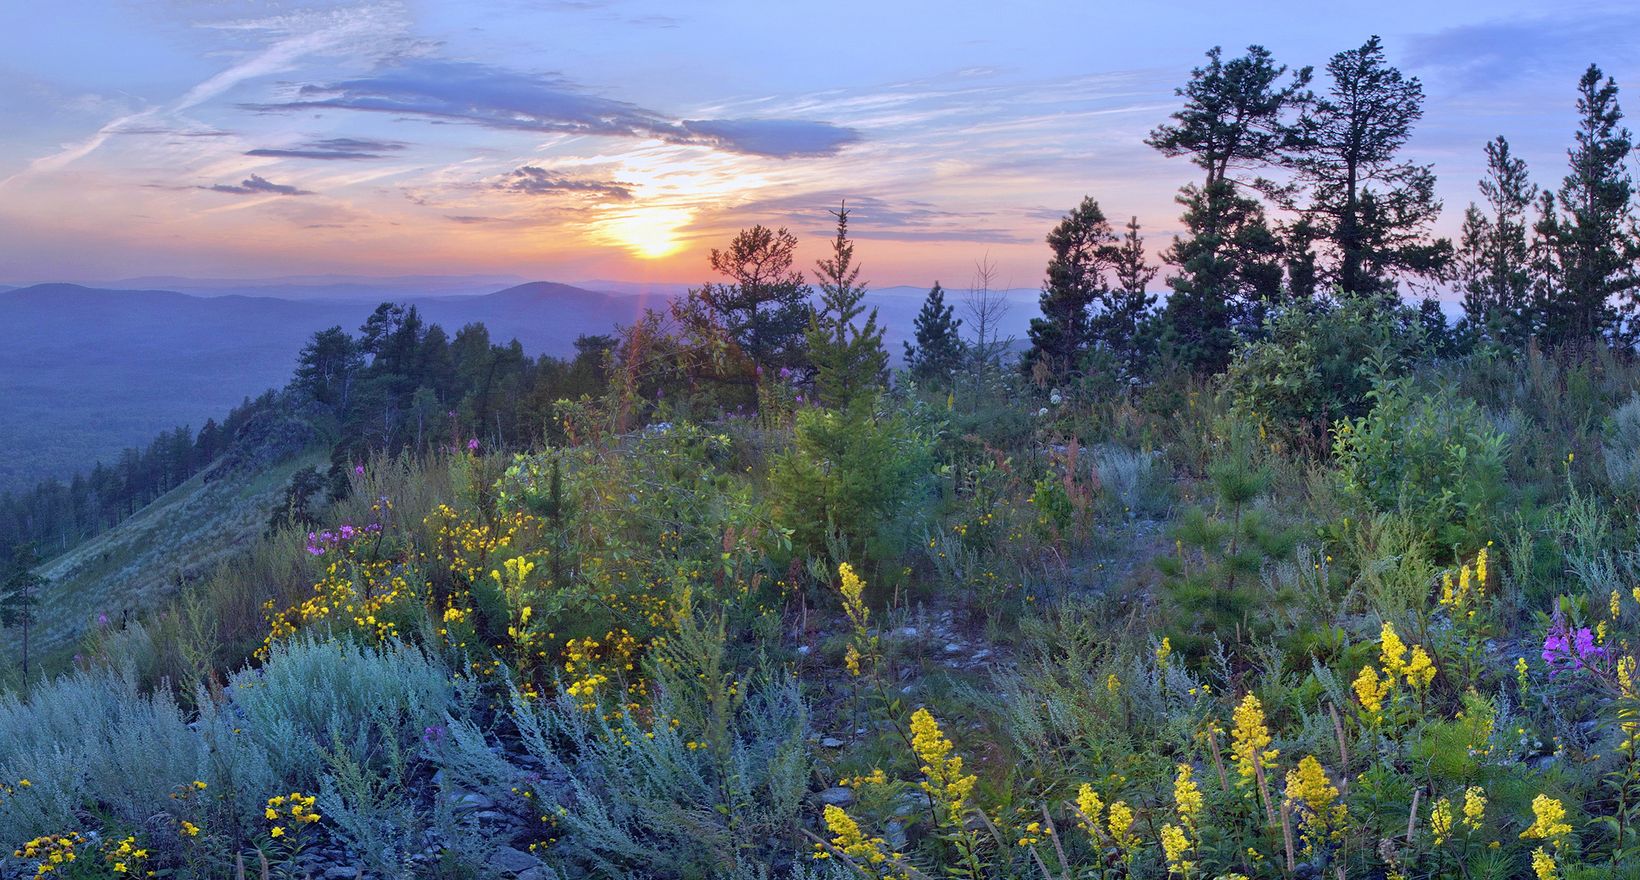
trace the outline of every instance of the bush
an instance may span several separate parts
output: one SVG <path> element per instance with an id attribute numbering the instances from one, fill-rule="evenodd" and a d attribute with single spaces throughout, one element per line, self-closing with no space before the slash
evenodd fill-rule
<path id="1" fill-rule="evenodd" d="M 1339 302 L 1304 302 L 1282 310 L 1266 322 L 1263 335 L 1243 344 L 1228 372 L 1228 385 L 1233 389 L 1237 408 L 1258 418 L 1279 435 L 1291 439 L 1319 439 L 1336 419 L 1360 417 L 1370 406 L 1369 394 L 1376 380 L 1401 376 L 1429 353 L 1415 310 L 1404 306 L 1396 307 L 1377 299 L 1351 297 Z"/>
<path id="2" fill-rule="evenodd" d="M 862 402 L 846 410 L 804 409 L 798 413 L 793 446 L 775 457 L 770 476 L 770 491 L 778 522 L 791 530 L 794 552 L 820 558 L 831 548 L 839 561 L 863 558 L 885 560 L 904 547 L 905 536 L 917 532 L 908 522 L 919 513 L 911 503 L 927 490 L 933 463 L 930 433 L 914 424 L 910 414 L 902 412 L 877 412 Z"/>
<path id="3" fill-rule="evenodd" d="M 1346 493 L 1372 513 L 1397 512 L 1406 516 L 1432 551 L 1463 554 L 1479 548 L 1495 530 L 1505 472 L 1506 436 L 1495 428 L 1486 413 L 1470 400 L 1458 398 L 1446 389 L 1424 394 L 1405 379 L 1384 383 L 1371 393 L 1376 405 L 1366 417 L 1338 423 L 1333 447 Z"/>

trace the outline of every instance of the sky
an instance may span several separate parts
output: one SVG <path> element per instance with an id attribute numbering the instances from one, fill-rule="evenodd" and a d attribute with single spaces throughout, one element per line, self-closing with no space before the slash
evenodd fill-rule
<path id="1" fill-rule="evenodd" d="M 1211 46 L 1266 45 L 1284 65 L 1314 65 L 1379 33 L 1392 62 L 1425 83 L 1426 111 L 1405 155 L 1435 165 L 1445 209 L 1436 232 L 1454 236 L 1483 167 L 1482 144 L 1503 133 L 1542 183 L 1559 184 L 1574 120 L 1575 79 L 1591 61 L 1640 95 L 1640 8 L 1634 4 L 1463 0 L 1340 4 L 1063 2 L 492 0 L 453 2 L 234 2 L 230 0 L 60 0 L 0 4 L 0 283 L 93 282 L 155 274 L 249 278 L 328 273 L 376 275 L 495 273 L 547 280 L 707 281 L 707 253 L 752 223 L 789 227 L 802 241 L 803 266 L 821 253 L 836 205 L 846 199 L 865 277 L 877 285 L 967 284 L 978 261 L 991 261 L 1003 286 L 1036 286 L 1047 258 L 1043 235 L 1086 194 L 1118 222 L 1137 216 L 1154 254 L 1178 231 L 1176 189 L 1199 176 L 1186 160 L 1161 157 L 1142 142 L 1178 105 L 1174 93 Z"/>

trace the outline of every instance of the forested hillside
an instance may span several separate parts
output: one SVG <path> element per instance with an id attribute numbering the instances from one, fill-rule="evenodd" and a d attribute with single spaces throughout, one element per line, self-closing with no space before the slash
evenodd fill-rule
<path id="1" fill-rule="evenodd" d="M 1422 88 L 1371 39 L 1312 68 L 1285 67 L 1263 48 L 1210 53 L 1179 90 L 1181 108 L 1146 141 L 1180 168 L 1181 231 L 1155 265 L 1132 216 L 1089 195 L 1046 231 L 1042 293 L 1023 340 L 999 329 L 1004 302 L 983 278 L 959 295 L 931 282 L 895 363 L 866 288 L 873 250 L 840 204 L 821 259 L 802 267 L 790 229 L 753 224 L 709 253 L 704 284 L 574 345 L 572 357 L 533 357 L 476 323 L 449 333 L 415 303 L 383 303 L 361 321 L 312 332 L 283 388 L 228 414 L 209 443 L 180 432 L 66 501 L 15 499 L 3 527 L 41 547 L 14 551 L 0 593 L 6 634 L 0 721 L 0 876 L 828 880 L 1167 878 L 1608 878 L 1640 875 L 1640 358 L 1640 211 L 1616 84 L 1592 65 L 1575 87 L 1579 119 L 1565 169 L 1528 171 L 1499 137 L 1458 242 L 1435 237 L 1434 169 L 1403 154 L 1422 113 Z M 1462 285 L 1465 316 L 1454 324 L 1425 293 L 1440 282 Z"/>

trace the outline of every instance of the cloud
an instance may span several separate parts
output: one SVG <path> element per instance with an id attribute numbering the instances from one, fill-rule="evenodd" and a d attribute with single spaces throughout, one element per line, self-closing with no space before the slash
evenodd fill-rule
<path id="1" fill-rule="evenodd" d="M 567 192 L 597 194 L 613 200 L 626 201 L 632 199 L 631 184 L 615 181 L 603 181 L 572 178 L 554 174 L 541 167 L 525 165 L 515 170 L 493 186 L 498 190 L 529 195 L 547 195 Z"/>
<path id="2" fill-rule="evenodd" d="M 310 195 L 314 193 L 289 185 L 277 184 L 257 175 L 253 174 L 237 185 L 221 184 L 198 188 L 214 192 L 241 195 L 280 195 L 293 196 Z"/>
<path id="3" fill-rule="evenodd" d="M 1631 36 L 1640 28 L 1640 13 L 1627 11 L 1586 14 L 1563 18 L 1512 19 L 1457 26 L 1412 38 L 1407 55 L 1409 67 L 1432 69 L 1451 74 L 1466 87 L 1485 89 L 1570 64 L 1578 67 L 1595 58 L 1610 64 L 1638 56 Z"/>
<path id="4" fill-rule="evenodd" d="M 546 133 L 660 140 L 667 143 L 705 146 L 733 153 L 781 158 L 831 155 L 860 139 L 856 130 L 824 122 L 783 119 L 676 120 L 640 106 L 590 94 L 560 76 L 531 75 L 480 64 L 422 58 L 409 60 L 368 77 L 323 84 L 311 83 L 298 86 L 287 101 L 243 106 L 261 112 L 331 109 L 384 113 L 439 122 L 465 123 L 496 129 Z"/>
<path id="5" fill-rule="evenodd" d="M 406 149 L 406 145 L 400 142 L 351 138 L 331 138 L 307 142 L 292 148 L 259 148 L 246 151 L 245 155 L 254 157 L 329 160 L 365 160 L 385 158 L 384 153 Z"/>

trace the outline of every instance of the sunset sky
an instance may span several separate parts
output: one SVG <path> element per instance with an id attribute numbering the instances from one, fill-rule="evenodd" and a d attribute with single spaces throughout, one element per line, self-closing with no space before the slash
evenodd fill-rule
<path id="1" fill-rule="evenodd" d="M 813 257 L 837 201 L 848 198 L 868 277 L 877 285 L 965 282 L 975 260 L 988 255 L 1011 287 L 1039 283 L 1047 228 L 1086 193 L 1116 218 L 1138 215 L 1155 250 L 1177 229 L 1174 190 L 1197 175 L 1186 162 L 1156 155 L 1141 141 L 1175 106 L 1174 92 L 1209 47 L 1263 43 L 1285 64 L 1314 64 L 1379 32 L 1393 61 L 1424 80 L 1429 100 L 1409 155 L 1435 164 L 1446 205 L 1441 231 L 1454 235 L 1481 168 L 1481 144 L 1501 132 L 1512 140 L 1540 183 L 1559 183 L 1572 124 L 1574 80 L 1591 60 L 1617 77 L 1632 113 L 1640 106 L 1640 14 L 1632 3 L 1455 2 L 1295 3 L 924 2 L 813 3 L 580 0 L 437 3 L 220 2 L 215 0 L 60 0 L 0 6 L 0 283 L 96 281 L 152 274 L 260 277 L 310 273 L 502 273 L 542 279 L 705 280 L 705 251 L 750 223 L 790 226 Z"/>

